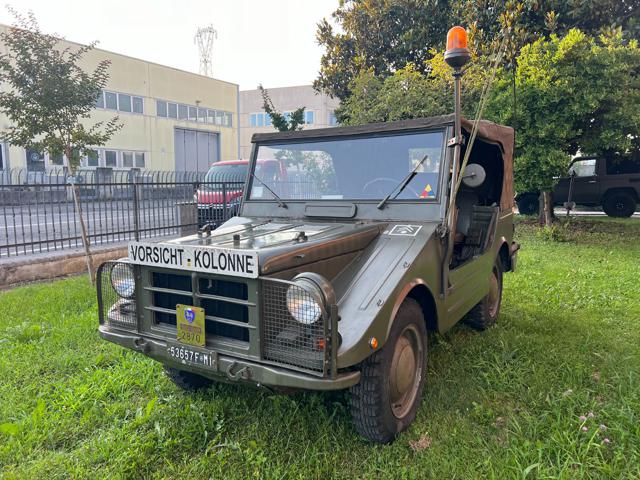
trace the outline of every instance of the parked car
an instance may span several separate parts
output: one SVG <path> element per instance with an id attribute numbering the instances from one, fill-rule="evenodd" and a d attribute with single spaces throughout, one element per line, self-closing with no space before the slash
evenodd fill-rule
<path id="1" fill-rule="evenodd" d="M 211 224 L 214 228 L 238 213 L 249 166 L 249 160 L 232 160 L 214 163 L 208 171 L 196 194 L 196 198 L 198 209 L 198 226 L 201 227 L 207 224 Z M 287 174 L 282 163 L 277 160 L 258 160 L 257 176 L 268 178 L 275 176 L 283 176 Z"/>
<path id="2" fill-rule="evenodd" d="M 640 199 L 640 156 L 636 154 L 608 158 L 594 157 L 581 157 L 574 159 L 570 166 L 568 176 L 560 178 L 553 191 L 554 204 L 561 206 L 569 200 L 569 185 L 573 182 L 571 201 L 578 205 L 589 206 L 601 206 L 606 214 L 612 217 L 629 217 L 635 212 Z M 539 209 L 538 192 L 528 192 L 515 196 L 520 214 L 537 214 Z"/>

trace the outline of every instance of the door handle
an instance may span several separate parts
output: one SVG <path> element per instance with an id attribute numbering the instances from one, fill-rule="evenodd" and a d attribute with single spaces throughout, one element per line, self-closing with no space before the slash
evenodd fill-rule
<path id="1" fill-rule="evenodd" d="M 592 184 L 596 183 L 596 180 L 592 180 L 588 181 L 588 183 Z"/>

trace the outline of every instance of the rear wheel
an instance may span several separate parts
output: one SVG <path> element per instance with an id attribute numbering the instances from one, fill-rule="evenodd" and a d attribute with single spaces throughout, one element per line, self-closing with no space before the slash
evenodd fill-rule
<path id="1" fill-rule="evenodd" d="M 175 385 L 184 390 L 193 391 L 204 389 L 210 386 L 214 383 L 212 380 L 190 372 L 184 371 L 169 367 L 164 366 L 164 371 L 166 375 Z"/>
<path id="2" fill-rule="evenodd" d="M 464 319 L 465 323 L 477 330 L 485 330 L 496 323 L 500 311 L 502 292 L 502 266 L 499 258 L 493 268 L 489 281 L 489 293 L 476 305 L 468 312 Z"/>
<path id="3" fill-rule="evenodd" d="M 634 197 L 630 193 L 624 192 L 618 192 L 607 195 L 603 203 L 603 209 L 606 214 L 611 217 L 628 217 L 632 216 L 636 209 L 636 202 Z"/>
<path id="4" fill-rule="evenodd" d="M 523 194 L 517 202 L 518 210 L 520 214 L 525 215 L 531 215 L 538 214 L 539 208 L 539 200 L 537 194 Z"/>
<path id="5" fill-rule="evenodd" d="M 395 318 L 386 345 L 362 363 L 360 383 L 351 388 L 350 408 L 355 427 L 360 434 L 371 441 L 379 443 L 388 443 L 409 426 L 415 418 L 420 402 L 425 380 L 426 370 L 427 334 L 422 310 L 415 300 L 408 298 L 402 304 Z"/>

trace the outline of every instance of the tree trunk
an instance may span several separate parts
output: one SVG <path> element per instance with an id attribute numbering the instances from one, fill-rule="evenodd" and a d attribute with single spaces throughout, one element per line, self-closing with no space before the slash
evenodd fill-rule
<path id="1" fill-rule="evenodd" d="M 90 249 L 90 245 L 86 227 L 82 214 L 82 210 L 80 200 L 79 188 L 75 182 L 75 177 L 72 188 L 74 203 L 81 228 L 81 233 L 85 254 L 86 264 L 90 279 L 91 284 L 95 285 L 95 274 L 93 265 L 93 261 Z"/>
<path id="2" fill-rule="evenodd" d="M 544 226 L 551 227 L 555 216 L 553 209 L 553 205 L 552 192 L 548 191 L 544 191 L 540 193 L 539 202 L 539 224 Z"/>

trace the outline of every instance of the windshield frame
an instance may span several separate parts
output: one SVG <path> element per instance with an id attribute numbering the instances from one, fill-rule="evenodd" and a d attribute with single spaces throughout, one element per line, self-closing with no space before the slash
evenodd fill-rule
<path id="1" fill-rule="evenodd" d="M 449 136 L 449 125 L 441 125 L 419 128 L 393 129 L 395 130 L 335 135 L 325 135 L 307 138 L 289 138 L 264 140 L 253 143 L 244 195 L 244 201 L 248 203 L 257 203 L 262 204 L 277 203 L 277 199 L 273 198 L 256 199 L 251 197 L 259 150 L 261 146 L 271 146 L 275 145 L 323 143 L 334 141 L 344 141 L 355 139 L 392 137 L 436 133 L 442 134 L 442 141 L 437 182 L 438 186 L 436 196 L 429 198 L 390 198 L 386 203 L 387 207 L 395 204 L 404 205 L 418 205 L 439 204 L 443 197 L 443 189 L 445 173 L 448 166 L 448 155 L 447 140 Z M 326 203 L 363 204 L 377 205 L 384 198 L 384 194 L 379 198 L 343 199 L 301 198 L 283 198 L 282 200 L 288 204 Z M 395 186 L 396 191 L 402 180 L 400 178 Z"/>

